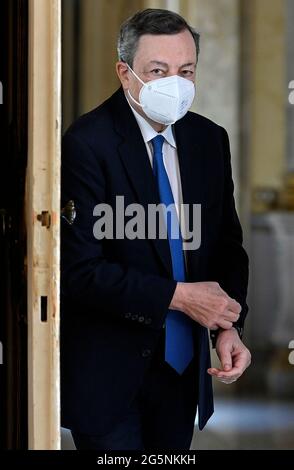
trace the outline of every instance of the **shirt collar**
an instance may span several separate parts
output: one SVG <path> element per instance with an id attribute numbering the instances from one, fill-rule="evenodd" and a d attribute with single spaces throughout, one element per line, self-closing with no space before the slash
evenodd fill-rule
<path id="1" fill-rule="evenodd" d="M 135 110 L 127 98 L 128 102 L 140 128 L 143 138 L 145 143 L 149 142 L 155 137 L 160 134 L 161 135 L 165 138 L 168 143 L 175 148 L 176 148 L 176 144 L 173 132 L 172 125 L 167 126 L 165 130 L 160 133 L 157 133 L 147 121 Z"/>

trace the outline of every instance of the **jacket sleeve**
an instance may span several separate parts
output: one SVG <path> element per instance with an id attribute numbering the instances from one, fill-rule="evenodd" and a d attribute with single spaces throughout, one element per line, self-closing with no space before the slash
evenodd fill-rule
<path id="1" fill-rule="evenodd" d="M 107 258 L 104 240 L 97 240 L 93 234 L 94 219 L 93 210 L 96 204 L 106 202 L 107 187 L 105 171 L 102 164 L 89 145 L 69 130 L 63 138 L 62 151 L 62 207 L 70 200 L 74 201 L 76 216 L 72 226 L 62 217 L 61 258 L 61 291 L 63 300 L 82 310 L 84 315 L 87 311 L 96 312 L 100 315 L 115 315 L 128 322 L 130 317 L 138 318 L 142 325 L 157 329 L 162 327 L 176 286 L 176 281 L 159 276 L 141 272 L 134 268 L 111 261 Z"/>
<path id="2" fill-rule="evenodd" d="M 224 192 L 221 228 L 215 266 L 216 266 L 217 278 L 220 285 L 228 295 L 238 301 L 242 308 L 239 320 L 234 324 L 241 338 L 245 319 L 248 311 L 248 307 L 246 301 L 249 271 L 248 266 L 248 257 L 243 245 L 243 239 L 242 230 L 235 206 L 234 195 L 234 187 L 232 175 L 230 148 L 228 135 L 224 128 L 220 128 L 223 152 L 224 170 Z M 215 344 L 217 333 L 211 332 L 212 343 Z"/>

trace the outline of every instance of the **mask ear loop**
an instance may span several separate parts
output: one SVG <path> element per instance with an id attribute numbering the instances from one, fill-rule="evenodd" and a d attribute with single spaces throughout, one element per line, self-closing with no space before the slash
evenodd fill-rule
<path id="1" fill-rule="evenodd" d="M 128 68 L 133 74 L 141 83 L 141 84 L 146 85 L 145 82 L 142 81 L 142 80 L 134 71 L 128 64 L 126 64 Z"/>
<path id="2" fill-rule="evenodd" d="M 126 64 L 128 68 L 137 79 L 143 86 L 146 86 L 145 82 L 143 82 L 128 64 Z M 135 103 L 142 108 L 146 107 L 143 105 L 134 98 L 131 94 L 129 90 L 128 91 L 128 95 L 132 100 Z"/>

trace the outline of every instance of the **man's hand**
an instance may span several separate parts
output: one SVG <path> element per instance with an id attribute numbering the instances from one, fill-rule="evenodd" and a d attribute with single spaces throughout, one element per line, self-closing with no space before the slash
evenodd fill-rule
<path id="1" fill-rule="evenodd" d="M 240 303 L 228 296 L 218 283 L 214 282 L 206 282 L 184 283 L 179 282 L 177 286 L 169 308 L 182 311 L 204 327 L 214 330 L 220 328 L 226 330 L 232 328 L 232 324 L 238 320 L 241 309 Z"/>
<path id="2" fill-rule="evenodd" d="M 218 335 L 216 345 L 216 351 L 221 363 L 221 368 L 212 368 L 208 369 L 208 373 L 223 382 L 229 384 L 236 381 L 243 373 L 250 364 L 251 362 L 251 355 L 249 351 L 245 346 L 239 337 L 236 328 L 231 328 L 233 329 L 221 331 Z"/>

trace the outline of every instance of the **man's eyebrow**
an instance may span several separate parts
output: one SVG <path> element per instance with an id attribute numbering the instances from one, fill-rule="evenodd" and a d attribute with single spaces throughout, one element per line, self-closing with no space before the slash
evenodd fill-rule
<path id="1" fill-rule="evenodd" d="M 159 65 L 163 66 L 168 68 L 168 64 L 164 62 L 153 60 L 149 62 L 150 64 Z"/>
<path id="2" fill-rule="evenodd" d="M 167 68 L 170 66 L 166 63 L 161 61 L 153 60 L 148 63 L 153 64 L 158 66 L 162 66 Z M 194 62 L 188 62 L 190 63 L 186 63 L 182 65 L 181 64 L 179 68 L 188 67 L 188 66 L 192 66 L 196 67 L 196 63 Z"/>
<path id="3" fill-rule="evenodd" d="M 187 63 L 180 66 L 180 68 L 184 67 L 195 66 L 196 68 L 196 63 L 194 62 L 189 62 L 191 63 Z"/>

